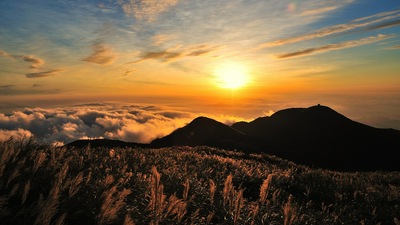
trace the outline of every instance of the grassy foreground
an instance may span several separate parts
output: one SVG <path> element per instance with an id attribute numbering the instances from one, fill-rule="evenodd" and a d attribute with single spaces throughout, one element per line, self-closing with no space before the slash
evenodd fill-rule
<path id="1" fill-rule="evenodd" d="M 205 147 L 176 147 L 160 149 L 115 149 L 95 148 L 75 149 L 57 148 L 40 144 L 31 139 L 0 142 L 0 224 L 41 224 L 45 225 L 78 224 L 161 224 L 349 224 L 400 224 L 400 172 L 342 173 L 303 167 L 269 155 L 248 154 Z"/>

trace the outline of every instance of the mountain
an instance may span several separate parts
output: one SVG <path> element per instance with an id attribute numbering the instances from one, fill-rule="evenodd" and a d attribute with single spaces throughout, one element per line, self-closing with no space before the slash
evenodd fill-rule
<path id="1" fill-rule="evenodd" d="M 269 152 L 280 157 L 304 164 L 340 170 L 373 170 L 377 169 L 392 170 L 400 169 L 397 159 L 400 154 L 400 131 L 389 129 L 380 129 L 371 127 L 351 120 L 328 107 L 319 105 L 308 108 L 295 108 L 282 110 L 277 112 L 270 117 L 262 117 L 248 123 L 244 122 L 240 122 L 232 125 L 233 128 L 253 137 L 260 139 L 264 143 L 268 143 L 281 146 L 280 152 Z"/>
<path id="2" fill-rule="evenodd" d="M 89 144 L 93 147 L 99 146 L 116 147 L 132 147 L 155 148 L 175 146 L 206 146 L 222 148 L 231 150 L 236 149 L 249 153 L 254 152 L 262 152 L 275 155 L 279 157 L 310 166 L 345 171 L 396 170 L 400 170 L 400 164 L 398 160 L 400 156 L 400 131 L 392 129 L 379 129 L 356 122 L 325 106 L 318 105 L 307 108 L 294 108 L 281 110 L 268 117 L 262 117 L 250 122 L 239 122 L 229 126 L 209 118 L 203 117 L 196 118 L 192 122 L 164 137 L 155 140 L 149 144 L 140 144 L 109 140 L 82 140 L 70 143 L 69 146 L 81 147 Z"/>
<path id="3" fill-rule="evenodd" d="M 157 139 L 150 143 L 150 146 L 157 148 L 161 147 L 180 146 L 208 146 L 232 149 L 237 149 L 256 150 L 253 143 L 258 143 L 258 140 L 248 136 L 241 132 L 224 124 L 209 118 L 203 117 L 198 117 L 184 127 L 178 129 L 165 137 Z"/>

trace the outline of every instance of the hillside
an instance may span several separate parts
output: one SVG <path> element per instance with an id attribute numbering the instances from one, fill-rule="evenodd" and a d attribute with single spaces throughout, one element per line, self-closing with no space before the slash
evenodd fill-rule
<path id="1" fill-rule="evenodd" d="M 312 169 L 264 154 L 249 154 L 206 147 L 175 147 L 156 149 L 130 148 L 56 148 L 40 144 L 31 139 L 19 141 L 0 142 L 0 220 L 2 224 L 122 224 L 126 225 L 169 224 L 353 224 L 398 224 L 400 212 L 400 172 L 343 173 Z"/>

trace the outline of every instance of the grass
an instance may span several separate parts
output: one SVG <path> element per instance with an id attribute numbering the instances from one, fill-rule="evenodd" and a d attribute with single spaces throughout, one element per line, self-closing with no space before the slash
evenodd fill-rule
<path id="1" fill-rule="evenodd" d="M 206 147 L 177 147 L 158 149 L 121 149 L 93 148 L 75 149 L 57 148 L 39 143 L 32 139 L 0 141 L 0 224 L 40 224 L 47 225 L 78 224 L 120 224 L 129 225 L 152 224 L 156 225 L 167 224 L 327 224 L 400 224 L 400 172 L 383 172 L 347 173 L 307 168 L 272 156 L 260 154 L 249 154 Z"/>

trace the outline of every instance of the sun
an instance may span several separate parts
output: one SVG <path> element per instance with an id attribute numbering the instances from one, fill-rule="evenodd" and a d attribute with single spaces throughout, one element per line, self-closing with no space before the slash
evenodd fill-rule
<path id="1" fill-rule="evenodd" d="M 244 86 L 248 83 L 248 75 L 247 71 L 245 67 L 239 64 L 223 64 L 225 65 L 221 65 L 215 72 L 215 74 L 217 81 L 218 85 L 223 88 L 236 89 L 240 88 Z"/>

